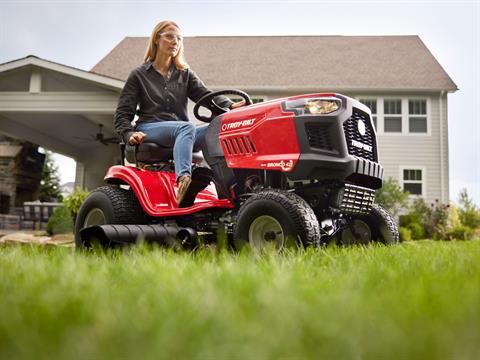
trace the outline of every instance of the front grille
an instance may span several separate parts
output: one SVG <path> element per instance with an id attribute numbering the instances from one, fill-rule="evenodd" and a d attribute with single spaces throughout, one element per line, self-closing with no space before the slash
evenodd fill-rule
<path id="1" fill-rule="evenodd" d="M 366 214 L 370 212 L 374 201 L 375 195 L 375 191 L 370 189 L 357 186 L 349 184 L 345 184 L 345 188 L 343 190 L 343 194 L 341 193 L 341 198 L 339 204 L 339 209 L 346 213 L 355 214 Z"/>
<path id="2" fill-rule="evenodd" d="M 305 126 L 308 142 L 310 147 L 325 150 L 330 150 L 328 151 L 334 150 L 330 140 L 329 132 L 329 128 L 330 124 L 314 123 L 307 123 Z"/>
<path id="3" fill-rule="evenodd" d="M 377 161 L 376 154 L 377 153 L 375 137 L 371 122 L 368 114 L 358 109 L 353 108 L 352 116 L 343 123 L 344 130 L 349 154 L 372 161 Z M 365 135 L 361 135 L 358 129 L 358 123 L 361 119 L 365 125 Z"/>

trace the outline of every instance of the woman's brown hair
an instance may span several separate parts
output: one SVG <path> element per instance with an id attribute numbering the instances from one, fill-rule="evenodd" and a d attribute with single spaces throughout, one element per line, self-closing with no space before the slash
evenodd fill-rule
<path id="1" fill-rule="evenodd" d="M 160 33 L 162 33 L 165 28 L 169 26 L 173 26 L 180 30 L 180 28 L 174 21 L 165 20 L 157 24 L 154 28 L 148 44 L 144 58 L 144 62 L 150 61 L 154 61 L 157 51 L 157 46 L 155 42 Z M 178 70 L 184 70 L 189 68 L 188 62 L 186 63 L 183 52 L 183 44 L 182 41 L 179 45 L 179 49 L 177 54 L 173 59 L 175 66 Z"/>

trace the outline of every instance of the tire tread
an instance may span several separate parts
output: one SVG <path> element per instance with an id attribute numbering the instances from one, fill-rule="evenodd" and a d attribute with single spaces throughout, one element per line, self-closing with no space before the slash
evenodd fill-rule
<path id="1" fill-rule="evenodd" d="M 300 237 L 303 247 L 311 246 L 318 247 L 320 244 L 320 230 L 317 218 L 313 210 L 307 202 L 297 194 L 283 190 L 269 189 L 252 195 L 241 207 L 237 215 L 237 219 L 241 217 L 243 213 L 252 202 L 260 200 L 268 200 L 277 202 L 288 212 L 294 222 L 297 233 Z"/>

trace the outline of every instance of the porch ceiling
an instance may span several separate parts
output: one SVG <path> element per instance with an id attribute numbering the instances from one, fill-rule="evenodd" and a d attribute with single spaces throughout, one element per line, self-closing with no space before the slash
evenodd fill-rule
<path id="1" fill-rule="evenodd" d="M 95 140 L 95 136 L 99 129 L 99 124 L 103 125 L 102 132 L 106 138 L 115 136 L 113 125 L 112 115 L 87 115 L 65 114 L 58 113 L 52 114 L 24 113 L 16 113 L 2 112 L 0 115 L 0 132 L 4 133 L 8 136 L 29 141 L 63 155 L 79 159 L 86 150 L 98 149 L 100 151 L 106 147 L 106 146 Z"/>

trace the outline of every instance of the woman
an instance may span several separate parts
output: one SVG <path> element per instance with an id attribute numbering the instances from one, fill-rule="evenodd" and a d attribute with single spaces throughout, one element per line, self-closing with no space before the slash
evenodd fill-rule
<path id="1" fill-rule="evenodd" d="M 157 143 L 163 146 L 173 147 L 173 155 L 178 186 L 177 201 L 180 208 L 191 181 L 192 149 L 199 149 L 204 136 L 205 127 L 196 129 L 194 125 L 188 121 L 187 108 L 188 97 L 195 102 L 210 92 L 194 72 L 190 69 L 183 56 L 183 39 L 178 25 L 172 21 L 161 21 L 153 30 L 144 59 L 144 64 L 133 70 L 130 74 L 121 93 L 115 116 L 115 128 L 125 141 L 132 145 L 140 144 L 146 140 Z M 244 105 L 245 101 L 234 103 L 225 97 L 217 97 L 216 102 L 223 107 L 233 109 Z M 131 124 L 136 112 L 139 116 L 135 130 Z"/>

